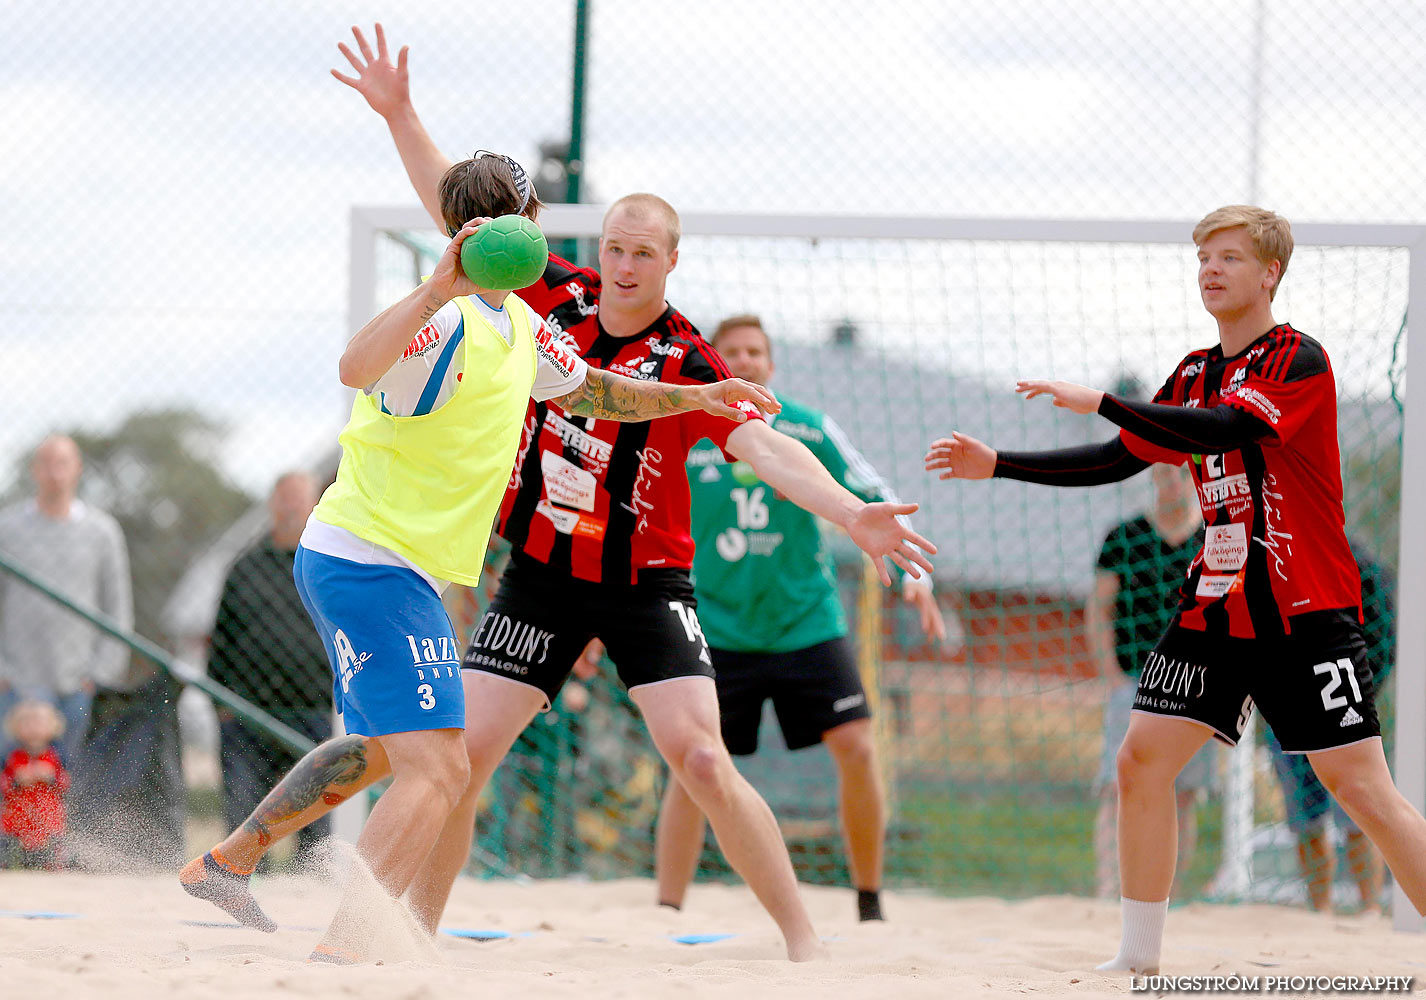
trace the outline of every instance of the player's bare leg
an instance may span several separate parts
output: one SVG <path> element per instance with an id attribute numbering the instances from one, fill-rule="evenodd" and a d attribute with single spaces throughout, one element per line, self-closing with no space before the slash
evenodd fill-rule
<path id="1" fill-rule="evenodd" d="M 883 877 L 885 838 L 885 792 L 876 751 L 871 719 L 859 719 L 844 723 L 824 733 L 823 739 L 836 765 L 839 778 L 840 813 L 853 886 L 858 892 L 859 916 L 862 921 L 882 919 L 879 894 Z"/>
<path id="2" fill-rule="evenodd" d="M 1180 719 L 1135 712 L 1116 758 L 1118 810 L 1118 846 L 1121 889 L 1122 927 L 1121 945 L 1116 957 L 1098 968 L 1105 971 L 1131 971 L 1148 975 L 1158 971 L 1164 918 L 1173 881 L 1177 856 L 1177 799 L 1174 780 L 1212 734 L 1206 727 Z"/>
<path id="3" fill-rule="evenodd" d="M 356 734 L 327 740 L 305 755 L 228 838 L 180 870 L 180 880 L 186 892 L 214 903 L 245 925 L 270 932 L 277 927 L 263 912 L 250 892 L 249 879 L 258 862 L 273 844 L 327 814 L 332 808 L 390 773 L 390 764 L 381 743 Z"/>
<path id="4" fill-rule="evenodd" d="M 1418 912 L 1426 916 L 1426 820 L 1400 793 L 1391 778 L 1380 739 L 1371 739 L 1348 746 L 1307 754 L 1314 770 L 1323 784 L 1382 854 L 1385 863 Z"/>
<path id="5" fill-rule="evenodd" d="M 393 781 L 372 810 L 356 845 L 359 858 L 366 864 L 377 884 L 395 899 L 405 893 L 428 856 L 452 807 L 460 798 L 469 782 L 469 769 L 460 729 L 442 729 L 389 734 L 373 739 L 381 744 L 390 762 Z M 312 956 L 317 959 L 362 960 L 366 955 L 369 915 L 361 893 L 348 891 Z"/>
<path id="6" fill-rule="evenodd" d="M 704 814 L 671 772 L 657 822 L 655 834 L 655 870 L 659 905 L 681 909 L 687 889 L 695 876 L 703 846 L 706 823 Z"/>
<path id="7" fill-rule="evenodd" d="M 475 670 L 461 671 L 466 703 L 466 725 L 464 743 L 470 769 L 469 782 L 441 829 L 438 839 L 411 885 L 409 897 L 410 906 L 419 923 L 430 933 L 435 933 L 455 882 L 467 863 L 473 838 L 478 800 L 482 790 L 517 738 L 545 703 L 544 693 L 534 687 Z"/>
<path id="8" fill-rule="evenodd" d="M 730 865 L 742 876 L 783 932 L 790 960 L 804 961 L 819 957 L 824 953 L 801 899 L 790 860 L 775 818 L 763 799 L 737 771 L 721 739 L 716 691 L 711 677 L 680 678 L 633 688 L 629 693 L 643 715 L 652 738 L 676 778 L 707 817 Z"/>

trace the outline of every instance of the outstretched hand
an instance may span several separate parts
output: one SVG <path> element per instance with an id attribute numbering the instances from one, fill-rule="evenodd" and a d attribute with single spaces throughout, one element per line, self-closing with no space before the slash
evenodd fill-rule
<path id="1" fill-rule="evenodd" d="M 1051 395 L 1055 406 L 1068 409 L 1078 414 L 1089 414 L 1097 412 L 1100 402 L 1104 395 L 1103 391 L 1064 381 L 1031 379 L 1018 381 L 1016 385 L 1016 393 L 1023 393 L 1027 400 L 1042 395 Z"/>
<path id="2" fill-rule="evenodd" d="M 750 403 L 766 415 L 780 412 L 782 406 L 771 391 L 760 385 L 740 378 L 731 378 L 699 387 L 693 393 L 702 410 L 742 423 L 748 419 L 748 412 L 736 404 L 743 402 Z"/>
<path id="3" fill-rule="evenodd" d="M 378 21 L 375 25 L 376 50 L 374 54 L 362 30 L 354 25 L 352 32 L 361 54 L 359 59 L 346 43 L 339 43 L 338 48 L 357 73 L 355 77 L 347 76 L 334 69 L 330 72 L 336 79 L 358 91 L 366 100 L 370 107 L 384 118 L 389 118 L 403 107 L 409 104 L 409 78 L 407 64 L 409 46 L 404 46 L 399 50 L 396 63 L 390 60 L 383 27 Z"/>
<path id="4" fill-rule="evenodd" d="M 924 467 L 927 471 L 946 470 L 940 474 L 939 479 L 985 479 L 993 476 L 998 455 L 996 450 L 978 440 L 955 430 L 949 438 L 942 438 L 933 442 L 924 459 Z"/>
<path id="5" fill-rule="evenodd" d="M 871 556 L 883 586 L 891 586 L 892 580 L 884 561 L 887 557 L 898 567 L 918 579 L 924 574 L 933 573 L 933 566 L 925 555 L 937 553 L 936 547 L 897 518 L 914 513 L 919 508 L 916 504 L 877 502 L 863 505 L 846 525 L 848 534 L 856 545 Z"/>

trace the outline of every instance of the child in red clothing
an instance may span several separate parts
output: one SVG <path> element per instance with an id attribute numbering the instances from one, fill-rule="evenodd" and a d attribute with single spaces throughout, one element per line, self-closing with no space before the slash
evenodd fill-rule
<path id="1" fill-rule="evenodd" d="M 63 718 L 55 707 L 44 701 L 28 700 L 17 705 L 5 719 L 5 729 L 19 745 L 6 759 L 0 775 L 0 794 L 3 798 L 0 826 L 7 849 L 1 859 L 19 867 L 53 869 L 58 867 L 58 849 L 65 827 L 66 818 L 64 797 L 69 785 L 69 777 L 61 762 L 54 744 L 64 729 Z"/>

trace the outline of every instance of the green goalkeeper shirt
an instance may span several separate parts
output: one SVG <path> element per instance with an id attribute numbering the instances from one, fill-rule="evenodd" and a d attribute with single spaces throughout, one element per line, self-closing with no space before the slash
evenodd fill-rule
<path id="1" fill-rule="evenodd" d="M 729 462 L 719 447 L 704 439 L 690 451 L 687 466 L 691 492 L 692 534 L 695 542 L 694 575 L 700 621 L 709 646 L 730 651 L 779 653 L 804 648 L 847 634 L 847 623 L 818 518 L 777 494 L 743 462 Z M 866 502 L 891 499 L 888 487 L 828 415 L 782 398 L 783 410 L 768 421 L 778 430 L 804 443 L 838 482 Z"/>

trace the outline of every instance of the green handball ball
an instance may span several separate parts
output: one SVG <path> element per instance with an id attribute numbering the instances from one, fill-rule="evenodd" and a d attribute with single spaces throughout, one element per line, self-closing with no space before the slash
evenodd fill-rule
<path id="1" fill-rule="evenodd" d="M 481 288 L 499 291 L 512 291 L 530 286 L 544 273 L 548 259 L 548 246 L 544 233 L 532 222 L 520 215 L 503 215 L 483 224 L 461 244 L 461 263 L 466 276 Z"/>

